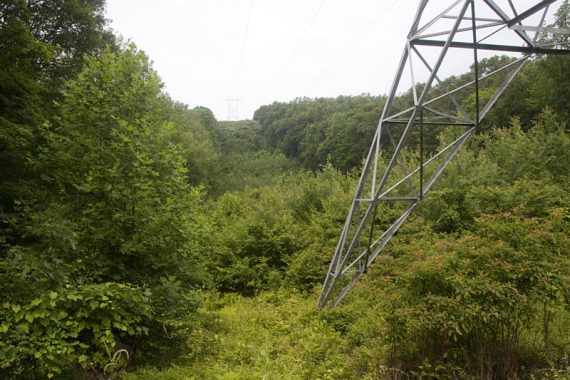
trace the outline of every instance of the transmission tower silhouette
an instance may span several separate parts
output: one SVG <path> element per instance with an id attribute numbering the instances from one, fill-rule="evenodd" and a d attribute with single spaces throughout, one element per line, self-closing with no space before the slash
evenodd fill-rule
<path id="1" fill-rule="evenodd" d="M 239 120 L 239 102 L 242 101 L 238 98 L 228 98 L 226 99 L 227 105 L 227 120 Z"/>
<path id="2" fill-rule="evenodd" d="M 448 2 L 420 0 L 400 61 L 368 154 L 343 228 L 324 281 L 318 307 L 336 306 L 376 259 L 468 139 L 473 133 L 525 64 L 534 55 L 569 55 L 570 51 L 560 36 L 570 36 L 570 30 L 557 28 L 552 16 L 555 3 L 562 4 L 562 0 L 535 1 L 531 6 L 516 5 L 512 0 L 457 0 Z M 481 67 L 480 57 L 497 53 L 523 54 L 517 58 L 498 60 L 496 67 Z M 435 151 L 429 151 L 425 141 L 426 132 L 444 134 L 448 141 Z M 454 81 L 445 82 L 441 79 L 453 72 L 471 72 L 469 78 L 461 77 Z M 402 156 L 403 152 L 414 152 L 417 161 L 410 168 Z M 401 99 L 396 103 L 396 95 L 409 93 L 409 104 L 402 105 Z M 484 98 L 480 91 L 486 89 Z M 463 63 L 462 71 L 457 71 Z"/>

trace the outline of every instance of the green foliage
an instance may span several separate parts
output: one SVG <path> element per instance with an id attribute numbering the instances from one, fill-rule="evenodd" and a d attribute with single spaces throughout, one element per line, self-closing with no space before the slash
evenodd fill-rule
<path id="1" fill-rule="evenodd" d="M 536 66 L 533 72 L 534 78 L 539 84 L 531 88 L 531 93 L 528 99 L 528 103 L 536 109 L 546 104 L 553 108 L 557 113 L 567 119 L 570 115 L 568 109 L 566 100 L 570 94 L 568 84 L 568 77 L 566 74 L 570 66 L 570 59 L 567 57 L 548 56 L 536 58 Z M 556 14 L 556 20 L 554 24 L 549 26 L 560 28 L 568 28 L 570 21 L 568 14 L 568 1 L 564 0 L 560 6 Z M 555 36 L 546 34 L 541 37 L 541 42 L 553 46 L 565 46 L 568 42 L 568 36 L 562 35 Z"/>
<path id="2" fill-rule="evenodd" d="M 222 169 L 215 181 L 214 192 L 217 195 L 230 191 L 241 191 L 247 188 L 256 188 L 276 184 L 281 174 L 298 170 L 298 163 L 279 152 L 270 152 L 267 145 L 260 126 L 256 121 L 234 121 L 219 122 L 216 128 L 216 137 L 221 149 L 222 155 L 220 161 Z"/>
<path id="3" fill-rule="evenodd" d="M 544 305 L 565 304 L 568 291 L 568 251 L 560 248 L 568 245 L 567 236 L 560 229 L 563 223 L 559 210 L 553 210 L 547 218 L 532 218 L 522 219 L 509 213 L 484 216 L 477 220 L 477 232 L 464 234 L 459 240 L 449 241 L 444 237 L 416 236 L 416 242 L 400 253 L 398 271 L 393 274 L 399 278 L 397 283 L 387 284 L 386 294 L 389 300 L 387 312 L 392 315 L 388 321 L 390 330 L 406 333 L 393 335 L 396 355 L 392 360 L 407 359 L 407 365 L 411 364 L 405 353 L 427 360 L 430 365 L 441 365 L 479 372 L 480 377 L 495 376 L 506 378 L 515 373 L 521 335 L 530 330 Z"/>
<path id="4" fill-rule="evenodd" d="M 187 107 L 168 98 L 147 56 L 132 45 L 119 47 L 104 26 L 104 0 L 19 0 L 0 3 L 0 304 L 0 378 L 114 378 L 134 363 L 165 369 L 140 369 L 126 378 L 513 378 L 563 378 L 568 376 L 570 273 L 569 209 L 568 58 L 543 56 L 529 61 L 472 141 L 456 158 L 391 244 L 342 305 L 334 310 L 316 311 L 315 299 L 352 198 L 355 179 L 351 172 L 360 165 L 376 128 L 384 97 L 361 96 L 330 99 L 302 99 L 260 107 L 252 121 L 218 123 L 209 109 Z M 431 127 L 424 137 L 428 155 L 451 140 L 454 134 Z M 434 87 L 435 95 L 472 79 L 473 72 L 445 79 Z M 420 136 L 410 134 L 412 149 L 404 151 L 398 171 L 418 163 L 413 148 Z M 489 73 L 513 58 L 491 57 L 480 61 L 481 73 Z M 500 77 L 480 82 L 482 101 L 490 98 L 500 84 Z M 400 209 L 381 206 L 374 223 L 384 226 Z M 395 110 L 414 104 L 411 90 L 394 99 Z M 473 114 L 475 99 L 467 97 L 461 106 Z M 381 138 L 386 153 L 394 149 L 386 135 Z M 566 29 L 569 17 L 561 17 L 557 26 Z M 391 132 L 397 140 L 403 130 L 395 126 Z"/>
<path id="5" fill-rule="evenodd" d="M 261 149 L 261 151 L 248 153 L 234 153 L 224 154 L 221 160 L 222 170 L 221 174 L 215 181 L 215 193 L 222 193 L 236 191 L 242 191 L 248 188 L 255 188 L 273 185 L 279 182 L 280 176 L 284 173 L 294 172 L 298 170 L 298 165 L 292 160 L 286 157 L 281 153 L 270 153 Z"/>
<path id="6" fill-rule="evenodd" d="M 173 128 L 170 134 L 171 141 L 177 145 L 185 160 L 185 165 L 187 170 L 186 175 L 190 183 L 194 185 L 202 184 L 209 190 L 214 190 L 218 184 L 217 177 L 221 176 L 221 166 L 220 149 L 217 142 L 218 138 L 215 128 L 216 121 L 211 111 L 199 107 L 191 109 L 184 105 L 177 103 L 171 104 L 170 100 L 166 98 L 166 118 L 173 123 Z"/>
<path id="7" fill-rule="evenodd" d="M 73 221 L 77 238 L 74 256 L 81 252 L 90 252 L 82 256 L 92 274 L 103 279 L 125 280 L 131 282 L 139 282 L 149 275 L 166 275 L 179 266 L 180 258 L 185 256 L 187 265 L 193 266 L 188 242 L 192 235 L 192 207 L 200 198 L 199 190 L 191 190 L 187 184 L 185 163 L 179 147 L 170 142 L 173 125 L 158 117 L 161 104 L 159 100 L 161 84 L 156 74 L 150 69 L 147 58 L 132 46 L 119 53 L 106 52 L 99 58 L 90 58 L 85 69 L 76 80 L 69 82 L 57 125 L 47 130 L 50 143 L 44 152 L 45 161 L 38 163 L 51 169 L 54 174 L 49 180 L 58 184 L 61 199 L 66 199 L 69 209 L 62 217 Z"/>
<path id="8" fill-rule="evenodd" d="M 30 15 L 26 25 L 35 38 L 52 47 L 53 54 L 47 65 L 43 68 L 47 73 L 54 87 L 58 89 L 66 79 L 70 79 L 82 69 L 84 55 L 98 52 L 106 46 L 114 44 L 114 37 L 112 33 L 104 28 L 106 23 L 104 16 L 104 0 L 43 0 L 39 1 L 27 2 L 26 7 Z"/>
<path id="9" fill-rule="evenodd" d="M 138 288 L 122 284 L 104 283 L 104 284 L 69 286 L 53 291 L 45 292 L 27 304 L 4 303 L 0 312 L 2 322 L 0 326 L 0 373 L 24 377 L 32 375 L 31 367 L 42 376 L 49 378 L 61 376 L 76 364 L 87 370 L 101 371 L 108 363 L 108 350 L 114 350 L 131 337 L 147 334 L 146 319 L 151 317 L 149 293 Z"/>
<path id="10" fill-rule="evenodd" d="M 363 95 L 355 97 L 349 97 L 341 96 L 335 99 L 297 99 L 289 104 L 279 103 L 261 107 L 254 113 L 254 120 L 261 124 L 261 132 L 269 149 L 274 149 L 284 154 L 288 157 L 298 159 L 305 168 L 314 170 L 326 164 L 329 159 L 335 167 L 344 171 L 352 169 L 358 165 L 364 157 L 376 127 L 382 103 L 384 99 Z"/>
<path id="11" fill-rule="evenodd" d="M 465 191 L 458 189 L 453 189 L 448 188 L 441 190 L 435 190 L 422 206 L 421 212 L 426 218 L 432 222 L 432 227 L 435 231 L 448 233 L 460 231 L 470 226 L 473 222 L 473 209 Z"/>
<path id="12" fill-rule="evenodd" d="M 501 170 L 499 174 L 508 181 L 525 176 L 544 179 L 549 177 L 558 182 L 563 183 L 568 180 L 567 164 L 570 160 L 568 149 L 570 140 L 566 131 L 566 124 L 550 110 L 547 109 L 539 115 L 528 133 L 523 132 L 519 122 L 515 119 L 509 129 L 497 130 L 492 136 L 488 136 L 483 142 L 487 149 L 487 154 L 493 158 Z"/>
<path id="13" fill-rule="evenodd" d="M 218 123 L 216 129 L 223 153 L 227 155 L 234 153 L 247 154 L 262 150 L 266 148 L 266 144 L 261 133 L 261 127 L 258 122 L 246 120 L 247 121 L 222 121 Z"/>
<path id="14" fill-rule="evenodd" d="M 341 96 L 334 99 L 319 98 L 315 99 L 301 98 L 288 103 L 275 103 L 261 107 L 254 113 L 254 120 L 260 124 L 265 149 L 273 149 L 299 161 L 305 169 L 315 170 L 329 161 L 337 168 L 343 171 L 349 171 L 358 167 L 365 156 L 376 128 L 384 98 L 363 95 L 354 97 Z M 529 62 L 515 79 L 485 118 L 479 132 L 487 131 L 494 127 L 507 126 L 513 117 L 517 117 L 519 127 L 525 131 L 532 127 L 532 122 L 541 114 L 543 106 L 548 105 L 565 120 L 569 117 L 565 101 L 570 96 L 565 92 L 570 86 L 566 86 L 568 57 L 544 57 Z M 433 86 L 432 92 L 435 97 L 472 80 L 474 68 L 470 72 L 456 76 L 452 76 Z M 482 104 L 494 95 L 504 78 L 499 74 L 480 81 L 480 97 Z M 488 74 L 513 61 L 513 57 L 496 56 L 479 60 L 480 74 Z M 439 128 L 434 127 L 424 131 L 424 141 L 427 154 L 433 152 L 438 145 Z M 393 106 L 396 111 L 413 105 L 411 90 L 395 98 Z M 475 96 L 467 96 L 460 105 L 469 114 L 475 114 Z M 392 148 L 389 136 L 384 135 L 381 140 L 384 149 L 389 152 Z M 392 135 L 397 140 L 401 135 L 403 127 L 392 126 Z M 413 132 L 410 137 L 411 145 L 418 144 L 419 134 Z M 457 113 L 451 101 L 446 107 L 449 114 Z"/>
<path id="15" fill-rule="evenodd" d="M 36 152 L 39 126 L 45 118 L 44 99 L 46 88 L 40 81 L 43 77 L 38 67 L 47 62 L 53 53 L 51 47 L 34 38 L 27 25 L 30 17 L 30 13 L 24 1 L 2 2 L 0 9 L 2 16 L 0 23 L 0 90 L 0 165 L 2 172 L 0 179 L 0 251 L 4 250 L 5 243 L 15 238 L 6 224 L 6 219 L 10 218 L 14 210 L 14 200 L 23 195 L 28 195 L 34 191 L 35 177 L 26 164 Z"/>
<path id="16" fill-rule="evenodd" d="M 28 200 L 42 197 L 37 181 L 39 177 L 45 173 L 36 171 L 30 164 L 39 154 L 39 149 L 44 143 L 41 127 L 47 117 L 54 114 L 52 100 L 61 96 L 61 86 L 64 81 L 75 76 L 82 66 L 84 55 L 98 50 L 112 41 L 112 35 L 104 30 L 103 0 L 73 1 L 52 0 L 32 1 L 17 0 L 13 1 L 3 1 L 0 5 L 0 164 L 2 171 L 0 181 L 0 241 L 18 242 L 19 238 L 5 222 L 15 215 L 14 201 L 23 198 Z"/>
<path id="17" fill-rule="evenodd" d="M 214 280 L 219 290 L 235 292 L 250 295 L 263 290 L 273 289 L 279 286 L 285 278 L 288 283 L 297 285 L 299 289 L 308 290 L 322 275 L 323 263 L 328 260 L 328 255 L 316 250 L 318 246 L 328 246 L 336 235 L 344 217 L 344 211 L 350 201 L 349 196 L 353 182 L 328 165 L 321 173 L 294 173 L 279 176 L 273 184 L 254 189 L 248 189 L 241 193 L 226 193 L 217 200 L 215 207 L 208 219 L 212 221 L 212 236 L 211 245 L 215 254 L 211 257 Z M 314 237 L 319 235 L 323 237 L 315 242 Z M 314 261 L 320 262 L 315 266 L 310 263 Z"/>
<path id="18" fill-rule="evenodd" d="M 304 231 L 308 244 L 292 258 L 287 267 L 286 280 L 287 284 L 303 292 L 308 292 L 321 283 L 328 267 L 331 253 L 334 249 L 345 218 L 346 209 L 350 205 L 354 183 L 354 179 L 342 175 L 328 165 L 321 173 L 317 174 L 316 178 L 300 183 L 298 190 L 301 196 L 293 203 L 293 209 L 302 220 L 306 221 L 307 225 Z"/>
<path id="19" fill-rule="evenodd" d="M 568 138 L 564 125 L 548 110 L 526 132 L 514 122 L 512 129 L 493 129 L 476 137 L 456 158 L 415 215 L 403 226 L 391 245 L 338 308 L 315 315 L 308 313 L 313 323 L 321 323 L 319 330 L 337 333 L 335 350 L 326 355 L 336 360 L 328 374 L 318 363 L 303 356 L 303 361 L 291 363 L 276 340 L 281 332 L 264 326 L 281 326 L 275 319 L 261 326 L 256 323 L 276 311 L 294 313 L 303 308 L 274 292 L 299 292 L 313 304 L 351 200 L 354 180 L 327 166 L 313 176 L 299 173 L 281 177 L 275 184 L 219 197 L 206 219 L 216 221 L 208 227 L 216 250 L 214 276 L 220 290 L 258 296 L 205 303 L 202 310 L 219 322 L 195 325 L 191 335 L 195 345 L 188 348 L 188 359 L 165 371 L 143 370 L 132 376 L 147 378 L 219 377 L 224 378 L 290 377 L 345 378 L 421 377 L 428 378 L 507 378 L 520 375 L 540 377 L 564 375 L 563 359 L 570 341 L 567 333 L 569 285 L 568 192 L 564 185 L 568 175 L 558 164 L 567 161 L 564 148 Z M 294 331 L 302 331 L 307 337 L 298 337 L 300 346 L 313 335 L 297 324 L 286 333 L 296 337 Z M 382 209 L 377 218 L 380 224 L 392 209 Z M 407 151 L 403 158 L 411 163 L 417 158 Z M 266 353 L 265 347 L 271 347 L 279 353 Z M 442 144 L 453 136 L 439 136 Z M 270 302 L 271 310 L 259 304 Z M 287 321 L 296 321 L 288 313 Z"/>
<path id="20" fill-rule="evenodd" d="M 150 369 L 138 371 L 134 374 L 128 374 L 125 379 L 173 379 L 196 378 L 229 378 L 233 379 L 276 378 L 285 379 L 312 378 L 331 379 L 344 377 L 342 358 L 339 354 L 342 350 L 339 334 L 332 330 L 323 320 L 314 306 L 313 300 L 303 298 L 295 294 L 286 294 L 282 292 L 271 292 L 254 299 L 246 299 L 239 297 L 233 297 L 222 301 L 222 308 L 212 312 L 218 320 L 214 333 L 213 341 L 208 343 L 214 356 L 207 356 L 196 361 L 191 366 L 175 367 L 159 372 Z"/>
<path id="21" fill-rule="evenodd" d="M 299 248 L 302 244 L 299 227 L 286 204 L 287 200 L 274 186 L 258 190 L 253 190 L 243 199 L 239 199 L 233 194 L 228 193 L 220 198 L 218 207 L 211 218 L 216 221 L 212 244 L 217 255 L 212 257 L 215 282 L 219 290 L 238 292 L 251 295 L 261 290 L 276 287 L 281 280 L 281 275 L 289 259 Z"/>
<path id="22" fill-rule="evenodd" d="M 390 250 L 391 256 L 381 259 L 361 289 L 355 289 L 355 297 L 365 300 L 375 294 L 382 297 L 380 314 L 386 318 L 386 327 L 378 326 L 376 332 L 386 347 L 378 352 L 393 375 L 403 370 L 413 376 L 440 378 L 496 377 L 508 378 L 516 375 L 524 364 L 529 372 L 544 373 L 538 369 L 548 367 L 548 358 L 560 358 L 565 356 L 569 336 L 556 327 L 567 323 L 568 288 L 570 252 L 568 248 L 567 190 L 564 186 L 568 175 L 554 167 L 553 163 L 568 162 L 565 152 L 549 146 L 566 146 L 568 135 L 563 125 L 551 112 L 547 111 L 540 116 L 532 129 L 525 133 L 516 125 L 508 130 L 494 130 L 477 138 L 468 150 L 461 152 L 437 186 L 424 201 L 418 216 L 410 221 L 399 233 Z M 364 346 L 375 347 L 371 343 L 364 341 Z"/>
<path id="23" fill-rule="evenodd" d="M 202 324 L 207 323 L 208 318 L 201 315 L 199 309 L 202 305 L 203 296 L 201 291 L 190 287 L 175 276 L 160 278 L 157 284 L 150 288 L 152 310 L 153 310 L 152 318 L 148 320 L 148 335 L 134 341 L 132 345 L 137 347 L 136 360 L 140 363 L 151 363 L 156 367 L 165 367 L 178 357 L 195 355 L 203 349 L 201 341 L 194 341 L 193 337 L 197 331 L 202 331 Z"/>
<path id="24" fill-rule="evenodd" d="M 150 334 L 154 345 L 137 341 L 141 359 L 171 356 L 181 347 L 182 335 L 190 329 L 191 322 L 180 324 L 179 320 L 195 311 L 199 302 L 192 294 L 191 288 L 207 285 L 209 279 L 203 268 L 206 248 L 203 244 L 203 231 L 197 220 L 203 191 L 189 186 L 186 165 L 180 146 L 176 144 L 175 127 L 164 115 L 168 114 L 158 77 L 150 67 L 147 57 L 131 46 L 117 52 L 107 50 L 97 57 L 86 58 L 86 66 L 76 79 L 67 82 L 62 101 L 57 106 L 58 116 L 42 126 L 41 133 L 44 143 L 36 156 L 28 161 L 34 171 L 42 174 L 38 182 L 43 198 L 24 198 L 15 202 L 18 213 L 5 221 L 20 239 L 20 245 L 11 244 L 1 259 L 0 286 L 4 292 L 3 301 L 23 307 L 48 294 L 59 294 L 59 289 L 97 287 L 108 282 L 146 286 L 150 293 L 119 310 L 111 309 L 99 318 L 120 321 L 128 319 L 127 332 L 130 337 L 140 333 L 136 326 L 142 319 L 148 319 L 144 332 Z M 38 367 L 33 353 L 40 343 L 32 341 L 23 356 L 13 357 L 14 348 L 6 354 L 6 373 L 14 375 L 20 370 L 31 374 L 64 371 L 85 362 L 84 356 L 90 353 L 97 356 L 90 359 L 99 370 L 113 358 L 116 346 L 98 336 L 88 338 L 69 341 L 65 328 L 82 322 L 82 318 L 92 318 L 94 323 L 106 323 L 82 312 L 94 306 L 85 298 L 79 298 L 72 306 L 52 301 L 50 313 L 62 317 L 53 321 L 55 326 L 61 325 L 62 348 L 52 334 L 41 342 L 57 345 L 49 363 Z M 20 317 L 6 317 L 11 324 L 21 321 Z M 111 356 L 103 349 L 102 342 L 107 344 Z M 70 313 L 69 307 L 76 308 L 79 314 Z M 149 311 L 150 305 L 154 308 L 152 316 Z"/>

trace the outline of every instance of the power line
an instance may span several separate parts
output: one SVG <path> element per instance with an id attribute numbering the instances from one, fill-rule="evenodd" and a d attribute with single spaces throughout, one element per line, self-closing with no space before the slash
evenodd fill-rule
<path id="1" fill-rule="evenodd" d="M 251 17 L 253 5 L 254 0 L 250 0 L 250 4 L 247 17 L 246 26 L 244 37 L 242 43 L 239 63 L 233 90 L 231 93 L 235 95 L 240 80 L 243 63 L 245 52 L 246 45 L 248 37 Z"/>
<path id="2" fill-rule="evenodd" d="M 394 0 L 391 4 L 369 27 L 360 34 L 358 38 L 343 51 L 318 77 L 303 89 L 300 93 L 303 95 L 307 92 L 307 90 L 320 81 L 334 66 L 340 62 L 342 58 L 358 44 L 367 34 L 371 32 L 374 28 L 392 9 L 396 4 L 399 0 Z"/>
<path id="3" fill-rule="evenodd" d="M 275 86 L 279 81 L 283 75 L 286 70 L 292 62 L 300 46 L 301 46 L 313 25 L 327 0 L 322 0 L 319 6 L 302 34 L 297 42 L 295 46 L 291 51 L 288 58 L 273 81 L 271 85 L 264 95 L 264 99 L 268 94 L 269 95 Z"/>

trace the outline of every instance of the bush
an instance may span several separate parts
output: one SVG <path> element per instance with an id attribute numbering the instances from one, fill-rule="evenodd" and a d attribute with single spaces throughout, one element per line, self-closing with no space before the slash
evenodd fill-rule
<path id="1" fill-rule="evenodd" d="M 128 285 L 109 283 L 62 288 L 57 291 L 50 291 L 26 304 L 20 305 L 12 303 L 3 304 L 0 312 L 2 321 L 0 328 L 0 374 L 7 376 L 29 377 L 36 374 L 50 378 L 70 371 L 75 367 L 101 373 L 110 361 L 109 354 L 127 346 L 132 337 L 148 334 L 148 329 L 145 325 L 151 315 L 151 311 L 148 292 Z"/>

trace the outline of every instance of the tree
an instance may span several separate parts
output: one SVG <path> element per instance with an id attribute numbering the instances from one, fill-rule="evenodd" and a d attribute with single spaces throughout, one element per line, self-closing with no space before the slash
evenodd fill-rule
<path id="1" fill-rule="evenodd" d="M 173 309 L 190 314 L 198 304 L 187 303 L 189 289 L 207 284 L 207 276 L 202 269 L 205 246 L 200 246 L 201 228 L 196 221 L 201 192 L 188 184 L 184 159 L 180 147 L 172 142 L 173 124 L 162 117 L 161 83 L 145 55 L 131 45 L 117 52 L 107 50 L 98 56 L 87 58 L 85 67 L 75 79 L 67 82 L 63 100 L 57 105 L 59 116 L 44 125 L 42 132 L 46 142 L 33 162 L 46 190 L 43 202 L 21 200 L 18 217 L 12 225 L 17 234 L 26 237 L 26 244 L 12 245 L 2 263 L 0 283 L 4 306 L 1 318 L 10 323 L 1 329 L 7 333 L 23 323 L 20 311 L 25 310 L 31 315 L 48 316 L 48 331 L 60 330 L 65 344 L 50 349 L 52 342 L 41 337 L 45 330 L 35 328 L 32 339 L 24 339 L 25 327 L 19 328 L 5 340 L 10 345 L 0 347 L 0 366 L 15 372 L 20 365 L 33 368 L 34 358 L 27 356 L 20 362 L 12 357 L 14 352 L 50 352 L 48 361 L 40 362 L 39 372 L 59 371 L 78 359 L 87 352 L 99 352 L 94 364 L 99 370 L 105 357 L 104 341 L 114 353 L 120 344 L 130 348 L 139 334 L 153 334 L 152 343 L 165 339 L 165 328 L 172 337 L 185 324 L 172 324 Z M 99 320 L 103 327 L 95 327 L 82 321 L 86 318 L 91 321 Z M 139 344 L 142 353 L 151 351 L 149 345 Z M 108 288 L 119 289 L 118 293 L 106 294 Z M 107 306 L 116 312 L 107 313 L 106 297 L 111 299 Z M 61 326 L 80 326 L 69 331 Z M 186 303 L 184 310 L 178 308 L 181 301 Z M 71 309 L 88 311 L 74 314 Z"/>
<path id="2" fill-rule="evenodd" d="M 2 173 L 0 180 L 0 253 L 6 245 L 20 241 L 8 225 L 8 219 L 17 214 L 15 202 L 22 198 L 28 201 L 44 199 L 43 190 L 36 180 L 41 176 L 31 164 L 39 156 L 39 148 L 45 144 L 40 126 L 55 113 L 52 101 L 61 95 L 61 87 L 64 81 L 75 76 L 82 66 L 84 54 L 101 50 L 105 45 L 113 42 L 113 35 L 104 29 L 103 0 L 80 1 L 76 0 L 17 0 L 0 2 L 0 92 L 0 166 Z"/>
<path id="3" fill-rule="evenodd" d="M 110 31 L 105 29 L 106 20 L 104 16 L 104 10 L 105 0 L 28 0 L 26 5 L 30 15 L 27 25 L 32 35 L 39 41 L 53 47 L 54 53 L 49 61 L 42 67 L 46 72 L 48 78 L 56 89 L 67 79 L 71 78 L 80 71 L 83 65 L 83 55 L 100 51 L 107 46 L 113 45 L 115 37 Z"/>
<path id="4" fill-rule="evenodd" d="M 89 270 L 100 267 L 98 276 L 102 280 L 112 279 L 140 284 L 144 277 L 154 280 L 177 269 L 186 277 L 191 275 L 180 268 L 180 255 L 190 260 L 189 242 L 193 233 L 188 230 L 192 221 L 192 205 L 197 196 L 187 184 L 185 162 L 180 147 L 172 142 L 173 124 L 161 117 L 161 83 L 157 75 L 151 68 L 147 57 L 132 45 L 119 52 L 105 51 L 100 57 L 88 58 L 86 66 L 77 79 L 69 82 L 60 109 L 61 114 L 50 131 L 50 144 L 44 153 L 47 165 L 55 175 L 48 180 L 59 183 L 61 196 L 66 200 L 80 237 L 78 244 L 86 254 L 85 259 L 90 261 Z"/>
<path id="5" fill-rule="evenodd" d="M 187 175 L 190 182 L 193 185 L 204 184 L 208 190 L 212 190 L 217 177 L 220 173 L 220 149 L 215 128 L 216 121 L 211 111 L 202 107 L 198 107 L 194 109 L 189 109 L 186 105 L 166 100 L 165 104 L 166 116 L 172 122 L 173 128 L 171 135 L 172 142 L 179 145 L 186 161 Z"/>
<path id="6" fill-rule="evenodd" d="M 570 112 L 567 106 L 570 95 L 570 83 L 568 77 L 568 70 L 570 70 L 570 57 L 566 56 L 541 56 L 536 61 L 537 69 L 534 74 L 535 86 L 531 89 L 531 93 L 529 99 L 529 104 L 535 108 L 539 109 L 545 105 L 549 105 L 560 115 L 567 119 L 570 119 Z M 568 0 L 565 0 L 555 14 L 555 22 L 549 26 L 557 28 L 566 29 L 570 26 L 570 5 Z M 560 46 L 566 49 L 570 38 L 568 35 L 554 35 L 546 34 L 541 37 L 541 43 L 549 46 L 556 47 Z"/>

